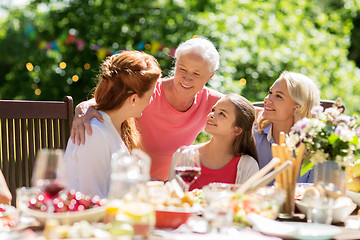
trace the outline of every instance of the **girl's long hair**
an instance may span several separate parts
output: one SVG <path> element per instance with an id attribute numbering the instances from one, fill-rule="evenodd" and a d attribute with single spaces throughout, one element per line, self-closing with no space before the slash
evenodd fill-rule
<path id="1" fill-rule="evenodd" d="M 257 152 L 253 133 L 253 129 L 255 118 L 255 109 L 251 102 L 245 98 L 237 94 L 229 94 L 224 97 L 228 99 L 235 105 L 236 112 L 235 110 L 235 119 L 234 126 L 241 128 L 242 132 L 234 139 L 233 146 L 234 156 L 241 154 L 246 154 L 252 156 L 258 163 L 258 159 Z"/>

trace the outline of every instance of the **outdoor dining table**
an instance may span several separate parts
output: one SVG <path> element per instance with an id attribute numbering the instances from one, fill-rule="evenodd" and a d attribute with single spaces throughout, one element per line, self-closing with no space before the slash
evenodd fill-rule
<path id="1" fill-rule="evenodd" d="M 188 240 L 197 239 L 204 239 L 208 240 L 217 239 L 238 239 L 262 239 L 266 240 L 277 239 L 288 239 L 275 236 L 269 236 L 256 231 L 249 227 L 241 228 L 233 228 L 232 231 L 228 231 L 225 233 L 196 233 L 184 230 L 181 225 L 177 230 L 163 229 L 154 229 L 150 236 L 146 239 L 153 240 L 171 240 L 184 239 Z M 360 216 L 357 214 L 358 208 L 343 222 L 335 224 L 335 226 L 339 227 L 341 231 L 340 233 L 334 236 L 330 239 L 343 240 L 360 239 Z M 20 239 L 45 240 L 44 233 L 44 228 L 41 226 L 34 226 L 21 230 L 22 231 L 11 232 L 5 237 L 0 232 L 0 239 Z M 279 221 L 302 222 L 306 222 L 305 214 L 297 213 L 290 219 L 278 219 Z M 120 237 L 104 238 L 101 239 L 110 240 L 114 239 L 123 240 L 134 239 L 129 236 L 118 236 Z M 194 222 L 204 220 L 198 216 L 194 216 L 188 220 L 193 224 Z M 351 222 L 357 223 L 356 229 L 352 229 L 348 228 Z M 319 239 L 314 237 L 310 239 Z M 90 239 L 97 239 L 95 238 L 87 238 Z"/>

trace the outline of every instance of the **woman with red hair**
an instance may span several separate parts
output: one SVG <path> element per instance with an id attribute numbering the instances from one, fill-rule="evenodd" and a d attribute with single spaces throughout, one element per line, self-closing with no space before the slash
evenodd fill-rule
<path id="1" fill-rule="evenodd" d="M 104 120 L 105 121 L 101 122 L 95 118 L 90 121 L 92 131 L 92 135 L 86 136 L 86 144 L 78 146 L 69 139 L 65 155 L 65 159 L 67 164 L 68 184 L 68 188 L 72 188 L 88 195 L 98 195 L 105 198 L 108 194 L 110 185 L 111 163 L 111 155 L 116 152 L 122 151 L 126 154 L 130 154 L 131 150 L 135 148 L 141 148 L 140 139 L 140 135 L 137 129 L 133 118 L 141 116 L 142 112 L 149 103 L 154 91 L 155 84 L 161 75 L 161 70 L 157 61 L 154 57 L 142 52 L 136 51 L 124 51 L 107 58 L 102 64 L 99 76 L 99 81 L 94 93 L 94 97 L 96 101 L 94 108 L 98 110 Z"/>

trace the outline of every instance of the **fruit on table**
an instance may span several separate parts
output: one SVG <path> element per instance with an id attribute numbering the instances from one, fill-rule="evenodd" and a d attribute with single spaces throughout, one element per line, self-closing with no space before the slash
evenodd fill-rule
<path id="1" fill-rule="evenodd" d="M 114 221 L 112 222 L 107 224 L 106 226 L 106 230 L 113 236 L 120 236 L 129 235 L 133 235 L 134 231 L 133 227 L 129 223 L 118 221 Z"/>
<path id="2" fill-rule="evenodd" d="M 352 168 L 353 177 L 360 177 L 360 162 L 356 162 Z"/>
<path id="3" fill-rule="evenodd" d="M 153 214 L 154 209 L 153 209 L 152 205 L 145 203 L 139 202 L 135 202 L 137 203 L 130 203 L 125 206 L 123 212 L 126 216 L 130 217 L 134 222 L 142 221 L 143 218 L 147 218 L 149 215 Z"/>
<path id="4" fill-rule="evenodd" d="M 58 197 L 51 199 L 47 194 L 43 193 L 38 194 L 37 196 L 29 200 L 29 208 L 36 210 L 47 211 L 49 206 L 52 200 L 53 209 L 49 211 L 57 213 L 71 211 L 81 211 L 95 207 L 102 206 L 103 204 L 100 197 L 96 195 L 92 197 L 85 195 L 82 193 L 71 189 L 65 194 L 63 194 Z"/>
<path id="5" fill-rule="evenodd" d="M 352 175 L 347 181 L 347 190 L 349 190 L 355 192 L 360 192 L 360 161 L 358 160 L 352 167 L 350 171 L 351 171 Z"/>
<path id="6" fill-rule="evenodd" d="M 347 182 L 347 190 L 355 192 L 360 192 L 360 177 L 352 177 L 354 178 L 350 178 Z"/>
<path id="7" fill-rule="evenodd" d="M 142 202 L 129 202 L 124 205 L 122 213 L 124 218 L 127 222 L 131 224 L 133 228 L 134 234 L 135 235 L 146 237 L 150 234 L 151 228 L 155 223 L 155 215 L 153 206 L 151 204 Z M 123 217 L 119 217 L 120 219 Z"/>

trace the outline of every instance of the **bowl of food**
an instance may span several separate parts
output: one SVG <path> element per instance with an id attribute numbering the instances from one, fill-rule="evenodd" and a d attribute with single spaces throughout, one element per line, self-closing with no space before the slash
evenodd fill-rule
<path id="1" fill-rule="evenodd" d="M 337 189 L 327 188 L 320 184 L 316 184 L 316 185 L 306 188 L 301 200 L 296 200 L 295 204 L 299 211 L 304 214 L 308 217 L 309 211 L 314 211 L 315 208 L 318 214 L 328 212 L 330 209 L 333 223 L 343 222 L 356 208 L 356 204 L 348 197 L 342 195 Z"/>
<path id="2" fill-rule="evenodd" d="M 336 199 L 335 199 L 334 203 L 331 208 L 332 212 L 332 223 L 335 223 L 344 222 L 347 217 L 355 210 L 356 206 L 356 205 L 349 197 L 345 197 L 343 196 Z M 309 209 L 314 207 L 314 206 L 305 201 L 296 200 L 295 203 L 300 212 L 306 215 L 307 217 Z"/>
<path id="3" fill-rule="evenodd" d="M 298 183 L 296 184 L 295 193 L 295 198 L 296 200 L 300 200 L 302 199 L 307 188 L 312 187 L 315 185 L 312 183 Z"/>
<path id="4" fill-rule="evenodd" d="M 245 226 L 251 225 L 247 219 L 247 214 L 252 213 L 256 213 L 262 216 L 270 219 L 274 219 L 278 216 L 281 206 L 285 200 L 285 191 L 282 189 L 277 189 L 273 187 L 263 187 L 251 192 L 244 194 L 235 194 L 232 203 L 233 210 L 234 216 L 234 223 L 238 225 Z"/>
<path id="5" fill-rule="evenodd" d="M 190 208 L 167 207 L 160 207 L 162 208 L 157 208 L 155 211 L 155 215 L 156 219 L 155 226 L 157 228 L 166 228 L 175 229 L 179 227 L 181 225 L 187 222 L 188 219 L 193 215 L 194 211 Z"/>
<path id="6" fill-rule="evenodd" d="M 85 220 L 89 222 L 94 222 L 102 220 L 105 216 L 106 211 L 106 207 L 104 206 L 104 202 L 99 196 L 95 196 L 91 197 L 85 195 L 80 192 L 73 190 L 69 190 L 68 192 L 61 195 L 53 199 L 49 198 L 46 194 L 40 193 L 33 197 L 28 200 L 27 207 L 22 207 L 22 211 L 27 215 L 36 218 L 41 224 L 45 224 L 47 219 L 54 219 L 58 221 L 62 224 L 71 224 L 78 221 Z"/>

